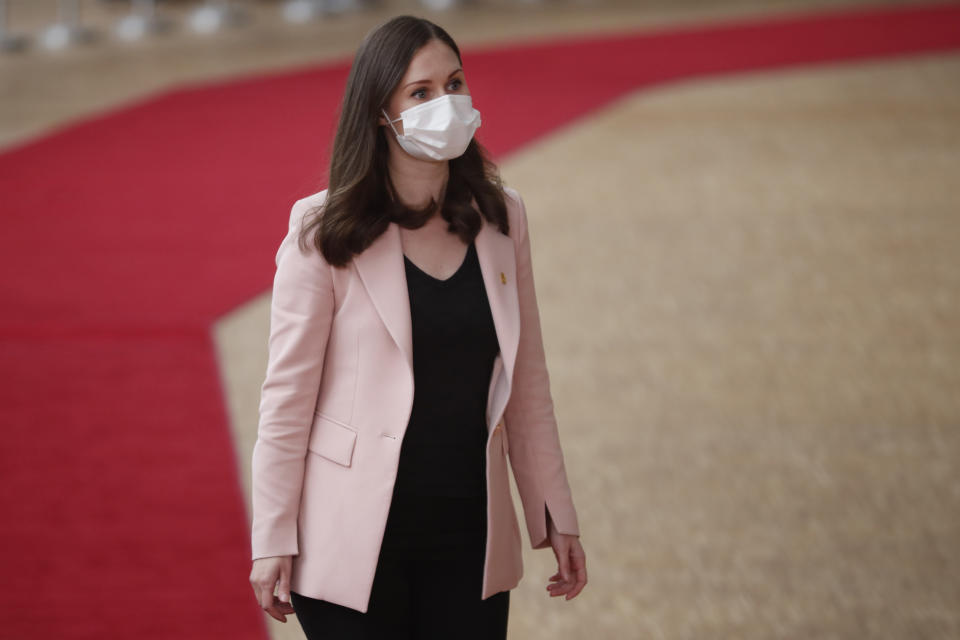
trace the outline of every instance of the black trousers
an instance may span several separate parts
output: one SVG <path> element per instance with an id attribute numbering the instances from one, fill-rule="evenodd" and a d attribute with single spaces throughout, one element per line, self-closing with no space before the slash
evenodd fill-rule
<path id="1" fill-rule="evenodd" d="M 293 608 L 308 640 L 506 640 L 510 591 L 502 591 L 484 600 L 480 598 L 485 554 L 485 498 L 419 498 L 395 496 L 392 505 L 373 583 L 368 612 L 362 612 L 333 603 L 291 593 Z"/>

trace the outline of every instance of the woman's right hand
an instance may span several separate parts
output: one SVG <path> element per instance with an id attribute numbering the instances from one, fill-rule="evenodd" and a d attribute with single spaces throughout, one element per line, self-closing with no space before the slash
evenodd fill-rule
<path id="1" fill-rule="evenodd" d="M 250 581 L 262 609 L 281 622 L 286 622 L 286 616 L 295 612 L 290 600 L 290 579 L 292 567 L 292 556 L 272 556 L 254 560 L 250 577 Z M 279 584 L 278 594 L 274 596 L 274 589 Z"/>

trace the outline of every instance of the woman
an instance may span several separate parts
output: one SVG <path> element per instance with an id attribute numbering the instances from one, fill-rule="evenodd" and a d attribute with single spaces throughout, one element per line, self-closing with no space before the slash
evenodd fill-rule
<path id="1" fill-rule="evenodd" d="M 509 593 L 522 576 L 519 526 L 510 494 L 506 462 L 508 451 L 533 548 L 553 548 L 559 566 L 547 589 L 552 596 L 575 597 L 586 583 L 585 558 L 559 443 L 543 349 L 523 203 L 516 192 L 501 185 L 497 171 L 473 136 L 481 120 L 468 91 L 458 47 L 445 31 L 428 21 L 403 15 L 372 31 L 361 44 L 349 74 L 333 150 L 328 188 L 293 204 L 288 232 L 277 253 L 266 378 L 262 388 L 258 436 L 253 455 L 252 584 L 262 608 L 281 622 L 294 611 L 309 638 L 506 638 Z"/>

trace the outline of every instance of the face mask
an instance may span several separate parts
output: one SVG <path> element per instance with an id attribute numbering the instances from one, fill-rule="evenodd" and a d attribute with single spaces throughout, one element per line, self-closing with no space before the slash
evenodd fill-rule
<path id="1" fill-rule="evenodd" d="M 409 155 L 425 160 L 448 160 L 458 157 L 464 153 L 481 121 L 480 112 L 473 108 L 471 96 L 465 95 L 447 94 L 437 98 L 402 111 L 399 118 L 390 121 L 389 115 L 383 111 L 385 117 L 393 130 L 400 145 Z M 400 135 L 392 122 L 403 121 L 404 134 Z"/>

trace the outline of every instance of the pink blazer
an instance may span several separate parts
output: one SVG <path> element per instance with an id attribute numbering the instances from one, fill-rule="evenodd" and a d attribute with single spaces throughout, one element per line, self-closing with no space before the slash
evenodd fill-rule
<path id="1" fill-rule="evenodd" d="M 313 247 L 302 253 L 295 241 L 305 212 L 324 201 L 326 190 L 296 201 L 292 208 L 288 232 L 277 251 L 271 308 L 268 364 L 261 394 L 258 436 L 252 459 L 252 558 L 293 555 L 292 590 L 366 612 L 397 472 L 402 439 L 412 409 L 413 389 L 411 319 L 399 229 L 395 222 L 345 268 L 332 268 Z M 517 192 L 506 188 L 510 237 L 485 221 L 475 243 L 500 346 L 489 382 L 487 460 L 488 525 L 484 577 L 478 593 L 482 599 L 516 586 L 522 576 L 521 539 L 507 474 L 508 453 L 534 549 L 548 547 L 547 511 L 560 532 L 579 535 L 578 523 L 566 475 L 550 392 L 534 285 L 525 208 Z"/>

